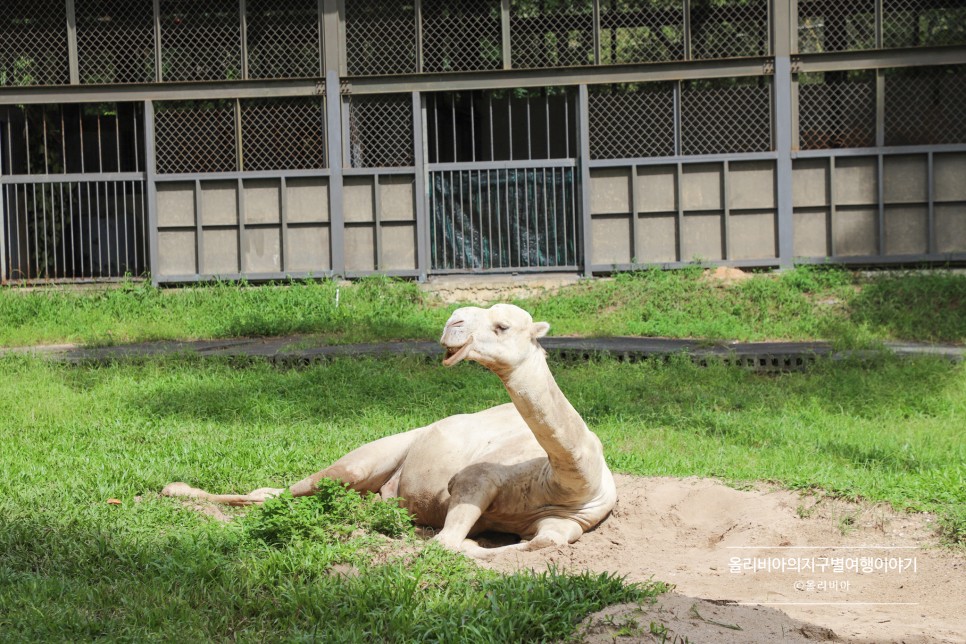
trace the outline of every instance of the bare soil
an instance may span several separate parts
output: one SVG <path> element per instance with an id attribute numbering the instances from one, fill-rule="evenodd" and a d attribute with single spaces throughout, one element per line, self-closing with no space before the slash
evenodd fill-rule
<path id="1" fill-rule="evenodd" d="M 879 505 L 862 505 L 785 490 L 736 490 L 715 480 L 617 476 L 620 499 L 611 518 L 570 546 L 531 552 L 503 552 L 484 565 L 505 571 L 524 569 L 544 570 L 550 563 L 562 569 L 617 572 L 631 581 L 661 580 L 675 585 L 675 591 L 652 605 L 612 607 L 587 619 L 581 638 L 593 642 L 632 641 L 655 642 L 809 642 L 834 640 L 853 642 L 966 642 L 966 553 L 937 545 L 934 516 L 901 512 Z"/>

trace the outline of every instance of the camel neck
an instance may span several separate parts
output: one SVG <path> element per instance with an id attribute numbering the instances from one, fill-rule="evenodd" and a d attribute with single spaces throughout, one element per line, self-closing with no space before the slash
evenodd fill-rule
<path id="1" fill-rule="evenodd" d="M 522 363 L 501 377 L 514 404 L 540 444 L 547 453 L 555 478 L 566 487 L 583 489 L 599 479 L 599 460 L 591 457 L 594 445 L 599 445 L 581 417 L 561 391 L 551 373 L 542 349 L 537 349 Z"/>

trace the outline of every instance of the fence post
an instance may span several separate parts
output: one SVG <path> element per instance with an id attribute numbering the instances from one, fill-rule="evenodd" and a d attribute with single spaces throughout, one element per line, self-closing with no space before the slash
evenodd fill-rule
<path id="1" fill-rule="evenodd" d="M 794 264 L 794 232 L 792 178 L 792 134 L 794 126 L 793 117 L 791 59 L 793 32 L 796 26 L 793 22 L 790 3 L 784 0 L 773 0 L 771 8 L 773 19 L 773 47 L 775 66 L 773 86 L 774 98 L 774 116 L 776 160 L 778 253 L 779 266 L 782 270 L 792 268 Z"/>
<path id="2" fill-rule="evenodd" d="M 2 153 L 0 156 L 0 284 L 7 282 L 7 246 L 6 233 L 7 225 L 5 207 L 6 203 L 7 187 L 2 183 L 3 173 Z M 0 130 L 0 146 L 4 143 L 2 128 Z"/>
<path id="3" fill-rule="evenodd" d="M 413 132 L 415 178 L 414 192 L 416 221 L 417 265 L 420 281 L 426 281 L 430 269 L 429 236 L 427 177 L 427 170 L 425 162 L 425 142 L 423 126 L 424 119 L 421 93 L 415 90 L 412 94 Z"/>
<path id="4" fill-rule="evenodd" d="M 146 165 L 145 176 L 147 203 L 149 247 L 148 265 L 153 285 L 157 286 L 159 282 L 158 267 L 158 232 L 157 209 L 156 162 L 154 103 L 149 100 L 144 102 L 143 116 L 144 120 L 145 158 Z"/>
<path id="5" fill-rule="evenodd" d="M 510 9 L 510 0 L 501 0 L 501 39 L 502 47 L 503 69 L 512 69 Z"/>
<path id="6" fill-rule="evenodd" d="M 589 162 L 590 158 L 589 147 L 589 96 L 587 84 L 580 84 L 578 88 L 578 151 L 577 161 L 580 173 L 579 189 L 580 193 L 581 235 L 583 262 L 583 272 L 585 277 L 591 277 L 593 273 L 592 266 L 592 226 L 590 200 L 591 202 L 590 190 L 591 184 Z"/>
<path id="7" fill-rule="evenodd" d="M 343 193 L 343 151 L 342 104 L 340 77 L 340 37 L 342 17 L 339 0 L 322 0 L 324 11 L 323 17 L 324 35 L 324 70 L 325 76 L 324 97 L 326 124 L 327 155 L 329 171 L 330 264 L 332 275 L 345 276 L 345 267 Z"/>
<path id="8" fill-rule="evenodd" d="M 66 11 L 68 46 L 69 70 L 70 84 L 75 85 L 80 84 L 79 69 L 75 5 L 74 0 L 66 0 Z"/>

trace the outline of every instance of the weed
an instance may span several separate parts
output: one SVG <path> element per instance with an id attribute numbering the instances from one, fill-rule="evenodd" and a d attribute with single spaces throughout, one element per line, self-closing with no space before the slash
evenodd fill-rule
<path id="1" fill-rule="evenodd" d="M 945 508 L 940 516 L 938 524 L 938 532 L 944 544 L 955 546 L 966 547 L 966 504 L 958 504 Z"/>
<path id="2" fill-rule="evenodd" d="M 408 513 L 396 503 L 383 501 L 373 493 L 359 494 L 344 487 L 341 483 L 331 479 L 321 479 L 316 494 L 296 498 L 287 490 L 280 495 L 251 510 L 244 518 L 244 523 L 249 535 L 272 545 L 284 545 L 299 539 L 315 540 L 324 543 L 346 540 L 358 531 L 372 532 L 391 537 L 399 537 L 413 534 L 413 525 Z"/>

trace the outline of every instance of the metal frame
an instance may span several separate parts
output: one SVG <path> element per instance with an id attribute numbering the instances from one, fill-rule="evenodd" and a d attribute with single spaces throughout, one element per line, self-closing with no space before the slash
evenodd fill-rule
<path id="1" fill-rule="evenodd" d="M 150 246 L 149 264 L 155 284 L 210 279 L 206 274 L 158 276 L 157 186 L 167 182 L 195 182 L 198 267 L 203 254 L 200 184 L 209 180 L 233 180 L 239 188 L 238 213 L 239 244 L 244 244 L 244 181 L 254 179 L 280 180 L 281 273 L 223 275 L 255 280 L 310 276 L 284 270 L 289 263 L 286 182 L 297 177 L 326 177 L 328 187 L 331 276 L 360 276 L 370 271 L 346 271 L 344 248 L 343 185 L 345 176 L 374 176 L 376 261 L 381 257 L 381 228 L 379 218 L 379 176 L 404 173 L 415 177 L 416 267 L 392 273 L 424 280 L 430 273 L 428 173 L 436 170 L 487 171 L 504 168 L 577 167 L 579 240 L 584 259 L 581 271 L 585 275 L 644 266 L 674 267 L 687 265 L 682 254 L 684 213 L 681 201 L 681 172 L 691 164 L 714 163 L 723 166 L 723 259 L 714 263 L 733 266 L 787 268 L 796 263 L 898 264 L 965 261 L 966 253 L 937 253 L 934 156 L 941 153 L 966 153 L 966 145 L 885 146 L 884 69 L 966 64 L 966 45 L 882 49 L 883 0 L 876 0 L 876 50 L 798 53 L 798 0 L 768 2 L 768 55 L 726 59 L 693 60 L 690 0 L 683 0 L 683 60 L 613 65 L 600 64 L 601 0 L 593 0 L 594 65 L 545 69 L 514 69 L 510 0 L 500 1 L 500 51 L 503 69 L 469 72 L 399 74 L 388 76 L 349 77 L 346 73 L 345 0 L 318 0 L 320 77 L 248 80 L 246 0 L 238 0 L 242 80 L 168 83 L 161 75 L 160 0 L 150 2 L 154 31 L 156 82 L 119 85 L 81 84 L 74 0 L 65 0 L 70 86 L 0 87 L 0 105 L 119 102 L 143 102 L 145 163 L 144 172 L 0 175 L 0 186 L 73 181 L 144 181 Z M 591 159 L 588 126 L 588 92 L 591 85 L 673 81 L 675 113 L 681 115 L 681 81 L 745 77 L 772 77 L 772 150 L 757 153 L 683 155 L 680 117 L 674 120 L 674 156 L 612 159 Z M 154 101 L 232 99 L 237 109 L 242 98 L 323 96 L 327 169 L 158 175 L 155 154 Z M 569 85 L 577 90 L 577 148 L 572 159 L 429 164 L 425 93 L 537 88 Z M 591 170 L 603 168 L 627 168 L 634 179 L 630 190 L 631 257 L 637 259 L 642 195 L 636 179 L 639 168 L 662 164 L 676 169 L 676 263 L 592 265 Z M 876 146 L 868 148 L 798 151 L 798 73 L 841 72 L 861 69 L 876 70 Z M 345 152 L 349 132 L 345 104 L 347 95 L 391 94 L 411 95 L 414 166 L 399 168 L 350 168 Z M 734 260 L 728 173 L 731 163 L 768 160 L 775 164 L 777 256 L 773 259 Z M 923 254 L 887 256 L 884 160 L 892 155 L 924 155 L 927 169 L 928 250 Z M 847 157 L 873 157 L 876 163 L 877 255 L 844 256 L 837 253 L 832 224 L 837 216 L 834 191 L 836 160 Z M 794 257 L 792 184 L 794 162 L 800 159 L 827 159 L 829 182 L 828 229 L 830 258 Z M 0 279 L 8 279 L 5 228 L 0 225 Z M 415 20 L 421 25 L 421 1 L 416 0 Z M 417 69 L 421 69 L 422 51 L 417 47 Z M 0 222 L 6 204 L 0 198 Z"/>

